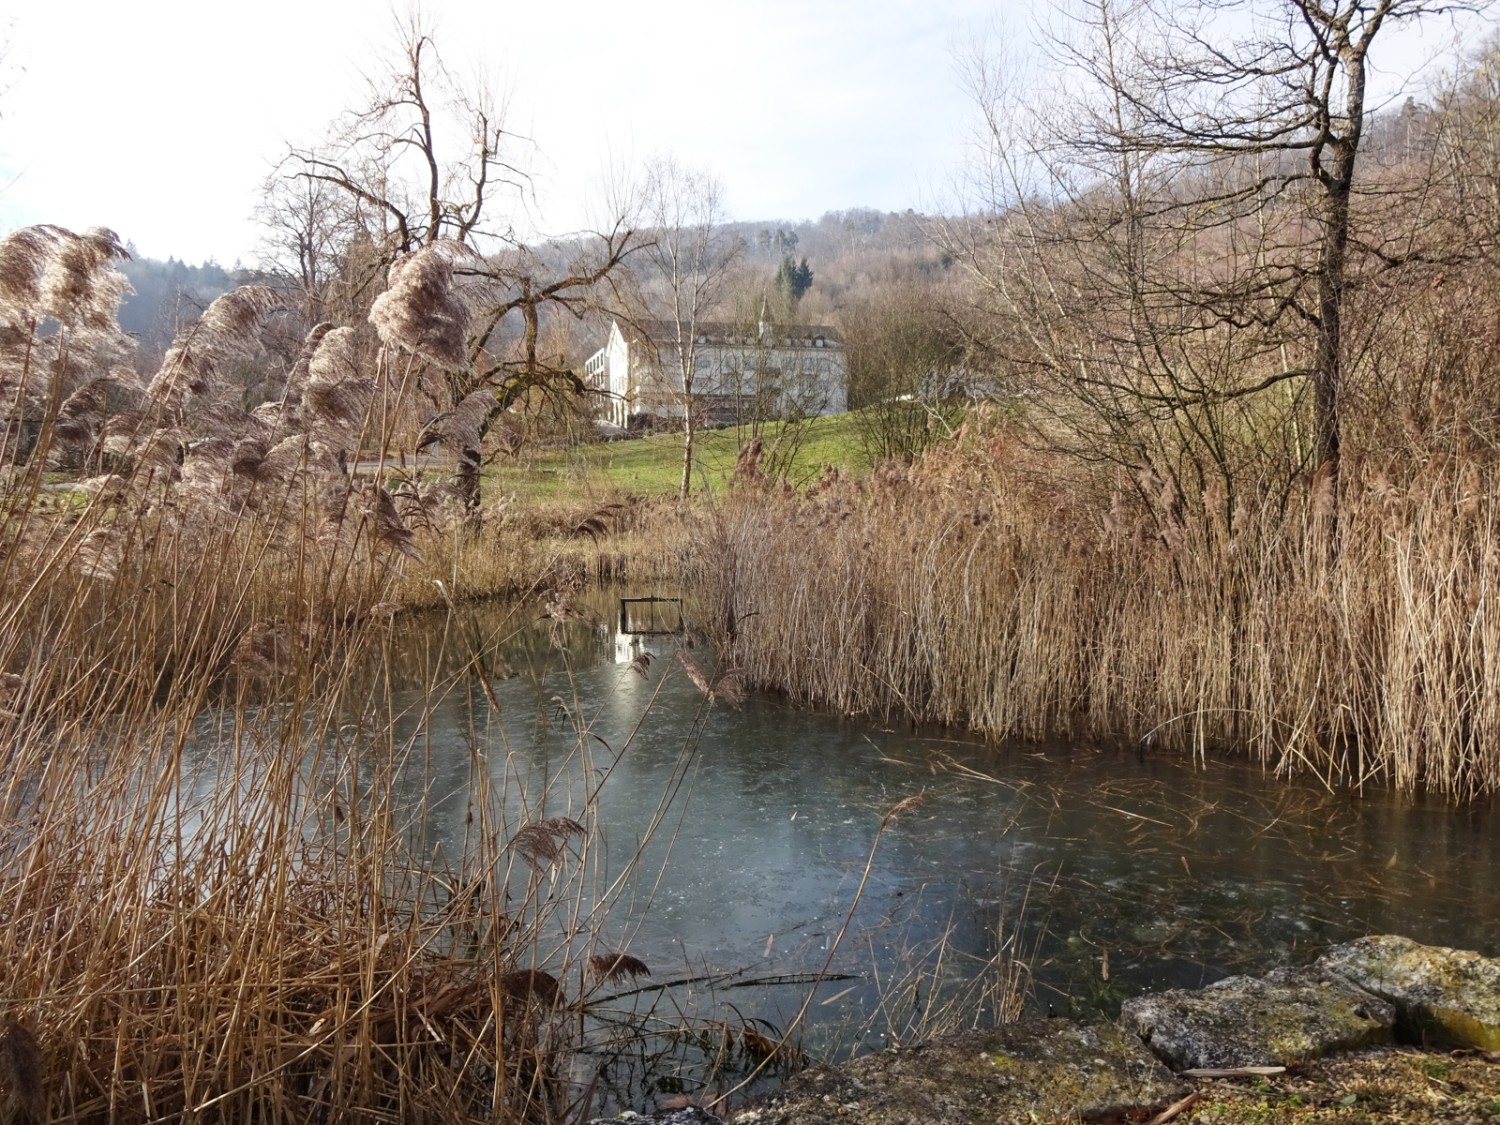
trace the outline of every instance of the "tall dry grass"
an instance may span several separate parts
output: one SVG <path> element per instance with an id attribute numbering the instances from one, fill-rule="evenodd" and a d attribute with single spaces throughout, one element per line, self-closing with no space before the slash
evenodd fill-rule
<path id="1" fill-rule="evenodd" d="M 376 353 L 359 353 L 350 329 L 314 329 L 281 400 L 247 412 L 225 395 L 220 373 L 252 353 L 258 325 L 274 312 L 274 293 L 245 289 L 222 299 L 182 335 L 153 378 L 134 375 L 113 315 L 122 290 L 113 235 L 34 227 L 0 239 L 0 688 L 0 1092 L 7 1120 L 550 1121 L 575 1115 L 590 1092 L 566 1081 L 587 1006 L 644 966 L 599 939 L 611 887 L 591 887 L 599 786 L 586 731 L 579 731 L 575 786 L 527 793 L 473 710 L 461 854 L 426 852 L 421 827 L 436 793 L 420 784 L 430 714 L 484 680 L 488 641 L 455 623 L 417 691 L 396 692 L 392 649 L 402 607 L 549 579 L 534 548 L 501 512 L 464 512 L 441 483 L 353 470 L 356 451 L 398 444 L 415 407 L 427 310 L 403 307 L 399 285 L 381 307 L 392 336 Z"/>
<path id="2" fill-rule="evenodd" d="M 828 480 L 803 496 L 777 490 L 749 475 L 703 542 L 702 566 L 737 665 L 750 682 L 848 712 L 964 725 L 1003 738 L 1081 737 L 1124 740 L 1193 754 L 1245 750 L 1275 773 L 1311 773 L 1330 787 L 1384 785 L 1471 797 L 1500 790 L 1500 472 L 1486 458 L 1437 456 L 1375 465 L 1346 459 L 1335 527 L 1326 482 L 1314 482 L 1290 508 L 1254 508 L 1242 499 L 1225 515 L 1224 497 L 1183 497 L 1176 482 L 1149 475 L 1118 482 L 1113 496 L 1078 483 L 1075 462 L 1027 451 L 996 421 L 975 420 L 958 441 L 913 469 L 886 468 L 867 481 Z"/>

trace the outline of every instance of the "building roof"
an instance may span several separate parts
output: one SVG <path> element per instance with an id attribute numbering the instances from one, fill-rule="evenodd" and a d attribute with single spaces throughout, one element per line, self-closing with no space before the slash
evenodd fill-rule
<path id="1" fill-rule="evenodd" d="M 698 341 L 716 346 L 751 346 L 763 344 L 758 326 L 722 321 L 701 321 L 695 327 Z M 812 347 L 811 341 L 821 338 L 827 346 L 843 347 L 843 337 L 834 327 L 823 325 L 795 325 L 775 326 L 777 347 Z M 639 341 L 643 340 L 658 346 L 669 346 L 677 343 L 678 329 L 676 322 L 664 320 L 644 320 L 626 323 L 617 319 L 615 323 L 628 339 Z"/>

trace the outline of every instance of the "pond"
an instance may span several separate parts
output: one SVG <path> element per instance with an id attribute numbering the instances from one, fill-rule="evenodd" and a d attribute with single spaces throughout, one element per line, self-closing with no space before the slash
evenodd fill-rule
<path id="1" fill-rule="evenodd" d="M 460 632 L 486 653 L 487 687 L 471 683 L 422 720 L 423 762 L 405 780 L 424 804 L 427 845 L 461 849 L 476 747 L 516 818 L 578 814 L 587 792 L 597 796 L 598 832 L 590 894 L 613 887 L 610 910 L 590 923 L 602 940 L 643 960 L 662 989 L 649 995 L 684 1021 L 732 1010 L 735 1026 L 797 1029 L 802 1046 L 827 1058 L 991 1019 L 1019 986 L 1029 1010 L 1064 1015 L 1114 1014 L 1126 996 L 1310 959 L 1331 943 L 1367 933 L 1400 932 L 1421 941 L 1500 953 L 1493 921 L 1500 911 L 1500 839 L 1494 810 L 1372 793 L 1332 793 L 1314 780 L 1278 780 L 1243 762 L 1198 762 L 1086 745 L 995 745 L 951 731 L 884 726 L 793 707 L 773 696 L 710 703 L 675 657 L 682 635 L 622 636 L 614 594 L 586 598 L 568 620 L 536 621 L 537 609 L 475 608 L 416 623 L 399 637 L 402 662 L 427 669 Z M 692 1081 L 641 1073 L 620 1081 L 620 1099 L 692 1087 Z M 885 814 L 907 798 L 921 798 L 884 825 Z M 702 645 L 688 654 L 708 664 Z"/>

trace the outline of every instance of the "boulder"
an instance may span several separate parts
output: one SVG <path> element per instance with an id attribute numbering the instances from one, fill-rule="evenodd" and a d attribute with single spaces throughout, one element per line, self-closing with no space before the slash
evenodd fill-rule
<path id="1" fill-rule="evenodd" d="M 818 1125 L 856 1121 L 863 1125 L 909 1125 L 913 1122 L 983 1122 L 1004 1125 L 1076 1117 L 1088 1120 L 1117 1119 L 1132 1112 L 1164 1106 L 1190 1090 L 1146 1051 L 1140 1041 L 1113 1025 L 1088 1025 L 1061 1019 L 1036 1019 L 964 1034 L 899 1052 L 862 1057 L 837 1067 L 817 1067 L 800 1075 L 762 1105 L 733 1115 L 733 1125 Z"/>
<path id="2" fill-rule="evenodd" d="M 1420 1042 L 1500 1051 L 1500 961 L 1471 951 L 1423 945 L 1401 935 L 1371 936 L 1330 948 L 1317 962 L 1318 968 L 1341 975 L 1358 986 L 1395 1004 L 1401 1031 Z"/>
<path id="3" fill-rule="evenodd" d="M 589 1125 L 723 1125 L 720 1118 L 698 1107 L 688 1107 L 645 1114 L 627 1110 L 612 1118 L 596 1118 L 590 1120 Z"/>
<path id="4" fill-rule="evenodd" d="M 1141 1037 L 1155 1054 L 1176 1070 L 1285 1065 L 1392 1042 L 1395 1017 L 1393 1006 L 1330 971 L 1316 969 L 1275 969 L 1263 978 L 1229 977 L 1201 990 L 1175 990 L 1128 999 L 1122 1007 L 1122 1023 Z"/>

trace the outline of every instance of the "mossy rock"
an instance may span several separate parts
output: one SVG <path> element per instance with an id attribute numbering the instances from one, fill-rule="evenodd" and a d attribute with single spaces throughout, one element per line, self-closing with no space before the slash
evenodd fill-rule
<path id="1" fill-rule="evenodd" d="M 1399 935 L 1379 935 L 1332 947 L 1316 962 L 1319 968 L 1341 975 L 1354 984 L 1395 1004 L 1402 1033 L 1419 1042 L 1500 1051 L 1500 960 L 1485 957 L 1476 952 L 1424 945 Z"/>
<path id="2" fill-rule="evenodd" d="M 1329 971 L 1278 969 L 1261 978 L 1230 977 L 1201 990 L 1175 990 L 1128 999 L 1122 1007 L 1122 1024 L 1139 1035 L 1160 1058 L 1175 1069 L 1287 1065 L 1392 1042 L 1395 1013 L 1392 1005 Z"/>
<path id="3" fill-rule="evenodd" d="M 981 1032 L 971 1032 L 900 1052 L 862 1057 L 839 1067 L 817 1068 L 799 1076 L 765 1104 L 734 1116 L 735 1125 L 818 1125 L 856 1121 L 863 1125 L 906 1125 L 917 1122 L 982 1122 L 1003 1125 L 1067 1119 L 1110 1120 L 1168 1104 L 1189 1090 L 1145 1050 L 1139 1040 L 1113 1025 L 1096 1025 L 1053 1019 L 1024 1021 Z"/>

